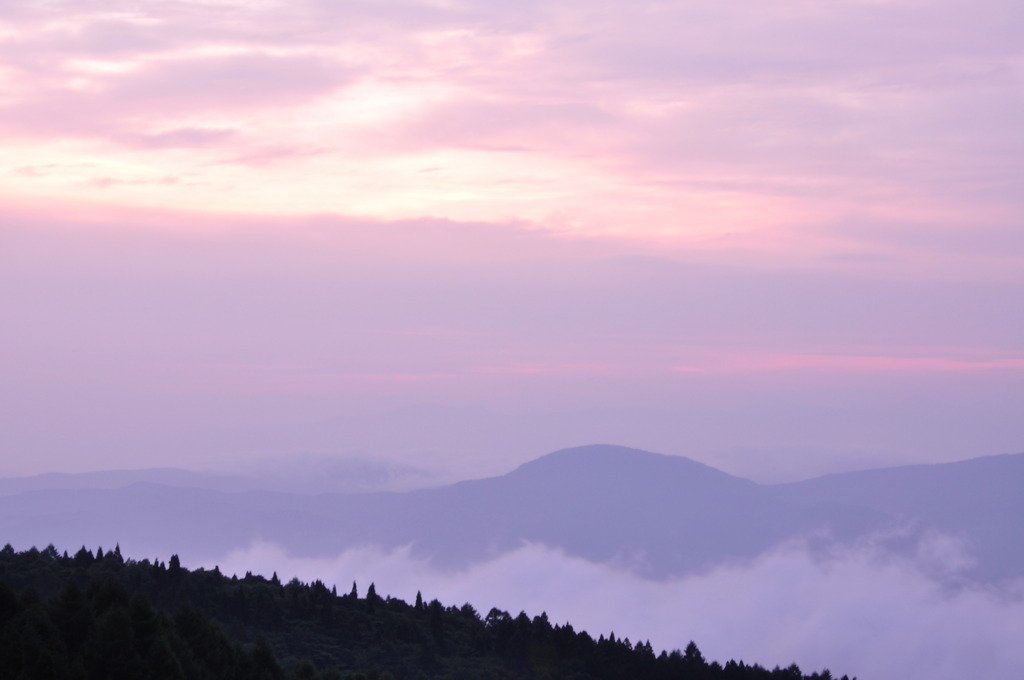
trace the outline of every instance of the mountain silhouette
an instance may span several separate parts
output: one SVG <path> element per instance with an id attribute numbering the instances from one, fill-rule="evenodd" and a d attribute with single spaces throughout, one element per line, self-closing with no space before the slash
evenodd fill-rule
<path id="1" fill-rule="evenodd" d="M 889 517 L 892 524 L 921 533 L 930 531 L 961 541 L 968 555 L 977 562 L 969 571 L 971 577 L 986 581 L 1010 580 L 1024 574 L 1024 454 L 1007 454 L 941 464 L 915 465 L 829 475 L 797 483 L 773 486 L 771 492 L 801 503 L 833 502 L 872 509 Z"/>
<path id="2" fill-rule="evenodd" d="M 542 544 L 594 562 L 609 563 L 647 577 L 664 578 L 707 570 L 722 564 L 750 560 L 789 541 L 809 539 L 828 546 L 878 534 L 899 537 L 886 545 L 894 551 L 914 551 L 916 539 L 932 532 L 962 540 L 977 562 L 963 573 L 972 579 L 995 580 L 1024 576 L 1024 549 L 1020 540 L 1024 507 L 1017 490 L 1024 488 L 1024 455 L 982 458 L 953 464 L 912 466 L 833 475 L 791 484 L 760 485 L 685 458 L 608 445 L 593 445 L 561 450 L 527 463 L 501 476 L 406 492 L 297 494 L 262 490 L 232 492 L 137 481 L 118 488 L 45 488 L 0 496 L 0 539 L 21 547 L 50 543 L 71 551 L 84 544 L 113 546 L 116 542 L 136 555 L 182 553 L 213 559 L 257 541 L 273 542 L 295 556 L 327 557 L 355 547 L 374 546 L 387 550 L 406 546 L 439 568 L 462 568 L 528 544 Z"/>

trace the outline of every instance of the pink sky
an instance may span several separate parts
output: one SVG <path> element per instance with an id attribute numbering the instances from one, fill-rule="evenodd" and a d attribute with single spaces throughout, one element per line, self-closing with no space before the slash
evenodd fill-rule
<path id="1" fill-rule="evenodd" d="M 1024 104 L 1024 6 L 1015 0 L 854 0 L 830 2 L 477 3 L 467 2 L 0 2 L 0 294 L 5 330 L 0 340 L 0 474 L 160 465 L 232 466 L 251 457 L 359 451 L 473 472 L 500 471 L 559 446 L 608 441 L 686 455 L 754 474 L 774 455 L 786 476 L 868 464 L 959 458 L 1024 450 Z M 353 422 L 398 427 L 386 413 L 428 406 L 436 422 L 380 437 Z M 499 437 L 468 423 L 465 409 L 483 409 L 506 428 Z M 347 423 L 316 438 L 302 434 L 313 423 Z"/>

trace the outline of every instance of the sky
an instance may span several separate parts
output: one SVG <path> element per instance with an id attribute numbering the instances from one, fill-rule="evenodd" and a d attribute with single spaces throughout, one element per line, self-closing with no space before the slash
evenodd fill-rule
<path id="1" fill-rule="evenodd" d="M 774 2 L 271 2 L 32 2 L 0 0 L 0 475 L 162 466 L 232 469 L 311 456 L 354 456 L 440 470 L 451 478 L 496 474 L 562 446 L 607 442 L 688 456 L 757 481 L 780 481 L 851 469 L 1024 451 L 1024 68 L 1024 6 L 1016 0 L 850 0 Z"/>

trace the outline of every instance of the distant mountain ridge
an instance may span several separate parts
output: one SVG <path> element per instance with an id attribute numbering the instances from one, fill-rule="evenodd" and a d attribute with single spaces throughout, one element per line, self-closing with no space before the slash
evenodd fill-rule
<path id="1" fill-rule="evenodd" d="M 662 578 L 702 571 L 724 563 L 750 560 L 790 541 L 810 538 L 827 544 L 851 542 L 876 533 L 900 531 L 892 550 L 913 550 L 913 538 L 936 532 L 962 540 L 977 563 L 960 576 L 987 581 L 1024 577 L 1024 505 L 1017 490 L 1024 489 L 1024 454 L 990 457 L 949 464 L 912 466 L 833 475 L 791 484 L 759 485 L 686 458 L 608 445 L 595 445 L 555 451 L 501 476 L 406 492 L 299 494 L 255 490 L 227 491 L 140 482 L 118 488 L 40 489 L 0 497 L 0 540 L 22 547 L 51 543 L 70 551 L 81 545 L 120 545 L 135 554 L 185 553 L 213 558 L 262 540 L 276 543 L 295 556 L 333 556 L 353 547 L 374 546 L 387 550 L 410 545 L 414 553 L 443 568 L 461 568 L 531 543 L 543 544 L 594 562 L 615 564 L 647 577 Z"/>
<path id="2" fill-rule="evenodd" d="M 798 483 L 771 486 L 771 492 L 801 503 L 832 502 L 871 508 L 887 515 L 899 524 L 937 532 L 962 541 L 970 556 L 978 561 L 971 574 L 987 582 L 1024 577 L 1024 454 L 1004 454 L 942 464 L 904 466 L 828 475 Z"/>
<path id="3" fill-rule="evenodd" d="M 75 473 L 48 473 L 22 477 L 0 478 L 0 496 L 31 491 L 59 489 L 115 489 L 142 482 L 184 487 L 228 491 L 254 490 L 260 487 L 261 482 L 258 478 L 235 475 L 225 475 L 200 472 L 177 468 L 149 468 L 134 470 L 130 469 Z"/>
<path id="4" fill-rule="evenodd" d="M 264 466 L 260 471 L 247 474 L 196 471 L 179 468 L 154 468 L 109 470 L 77 473 L 47 473 L 27 476 L 0 478 L 0 495 L 50 489 L 116 489 L 140 482 L 227 492 L 248 491 L 280 491 L 292 493 L 361 492 L 387 490 L 403 490 L 438 484 L 434 472 L 389 461 L 375 461 L 365 457 L 348 456 L 334 459 L 304 454 L 286 469 Z"/>

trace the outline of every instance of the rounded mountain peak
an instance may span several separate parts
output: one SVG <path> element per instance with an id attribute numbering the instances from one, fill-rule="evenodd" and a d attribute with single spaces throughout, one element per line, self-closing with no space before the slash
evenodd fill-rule
<path id="1" fill-rule="evenodd" d="M 686 457 L 662 454 L 616 445 L 596 444 L 563 449 L 546 455 L 522 465 L 506 476 L 520 480 L 571 481 L 605 479 L 609 482 L 629 483 L 630 481 L 659 479 L 677 484 L 683 481 L 703 483 L 722 483 L 735 482 L 753 484 Z"/>

